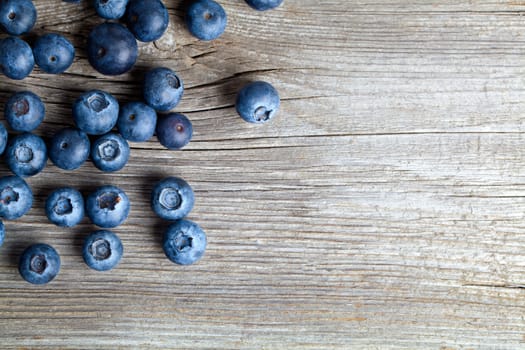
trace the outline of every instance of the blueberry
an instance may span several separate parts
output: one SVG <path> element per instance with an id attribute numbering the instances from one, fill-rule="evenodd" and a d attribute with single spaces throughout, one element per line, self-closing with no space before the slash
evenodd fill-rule
<path id="1" fill-rule="evenodd" d="M 34 176 L 43 170 L 47 161 L 47 148 L 45 143 L 42 138 L 34 134 L 26 132 L 15 136 L 8 141 L 5 157 L 7 165 L 13 173 L 21 177 Z"/>
<path id="2" fill-rule="evenodd" d="M 33 93 L 28 91 L 22 91 L 14 94 L 9 98 L 5 106 L 4 112 L 5 118 L 11 129 L 18 131 L 31 131 L 37 128 L 45 118 L 45 107 L 40 97 Z"/>
<path id="3" fill-rule="evenodd" d="M 93 135 L 100 135 L 109 132 L 115 125 L 118 119 L 119 105 L 116 99 L 109 93 L 99 90 L 91 90 L 81 95 L 73 104 L 73 117 L 78 128 L 87 133 Z"/>
<path id="4" fill-rule="evenodd" d="M 6 147 L 8 138 L 8 134 L 6 129 L 2 123 L 0 123 L 0 153 L 1 155 L 4 151 Z"/>
<path id="5" fill-rule="evenodd" d="M 53 136 L 50 142 L 48 152 L 49 157 L 54 164 L 58 167 L 65 170 L 73 170 L 79 168 L 88 158 L 90 150 L 90 142 L 87 134 L 80 130 L 68 127 L 60 130 Z"/>
<path id="6" fill-rule="evenodd" d="M 204 254 L 207 242 L 205 233 L 200 226 L 193 222 L 188 220 L 179 220 L 169 226 L 163 236 L 163 249 L 168 259 L 175 263 L 183 265 L 189 265 L 194 263 L 200 259 Z"/>
<path id="7" fill-rule="evenodd" d="M 130 203 L 129 199 L 123 190 L 115 186 L 109 185 L 96 188 L 96 191 L 88 195 L 86 202 L 86 214 L 95 225 L 104 228 L 111 228 L 119 225 L 127 219 L 130 209 Z"/>
<path id="8" fill-rule="evenodd" d="M 5 237 L 5 227 L 2 221 L 0 221 L 0 247 L 1 247 L 4 241 Z"/>
<path id="9" fill-rule="evenodd" d="M 94 28 L 89 35 L 88 40 L 88 48 L 87 50 L 89 63 L 99 72 L 105 75 L 120 75 L 130 70 L 136 62 L 138 55 L 138 47 L 135 38 L 131 32 L 122 25 L 117 23 L 111 23 L 107 22 L 99 25 Z"/>
<path id="10" fill-rule="evenodd" d="M 115 133 L 109 133 L 100 137 L 94 142 L 92 143 L 91 152 L 91 158 L 95 166 L 100 170 L 106 172 L 110 172 L 117 171 L 123 168 L 129 159 L 130 151 L 127 141 L 120 135 Z"/>
<path id="11" fill-rule="evenodd" d="M 61 262 L 59 254 L 52 246 L 45 244 L 34 244 L 25 249 L 20 258 L 19 263 L 19 272 L 23 279 L 32 284 L 46 284 L 55 278 L 59 273 Z"/>
<path id="12" fill-rule="evenodd" d="M 29 32 L 35 24 L 37 16 L 36 8 L 31 0 L 2 0 L 0 3 L 0 27 L 6 32 L 11 35 L 20 35 Z"/>
<path id="13" fill-rule="evenodd" d="M 154 135 L 157 119 L 157 115 L 154 109 L 147 105 L 141 102 L 131 102 L 120 108 L 117 126 L 120 133 L 126 140 L 137 142 L 143 142 L 149 140 Z"/>
<path id="14" fill-rule="evenodd" d="M 220 4 L 212 0 L 197 0 L 190 4 L 186 13 L 186 23 L 189 31 L 196 37 L 202 40 L 212 40 L 218 38 L 225 30 L 227 22 L 227 16 L 225 11 Z"/>
<path id="15" fill-rule="evenodd" d="M 175 177 L 168 177 L 155 184 L 151 194 L 151 206 L 153 211 L 161 218 L 167 220 L 176 220 L 181 219 L 188 215 L 194 204 L 194 193 L 190 185 L 183 179 Z"/>
<path id="16" fill-rule="evenodd" d="M 33 194 L 31 189 L 27 183 L 21 178 L 17 176 L 5 176 L 0 178 L 0 216 L 8 220 L 14 220 L 26 214 L 31 208 L 33 201 Z"/>
<path id="17" fill-rule="evenodd" d="M 137 40 L 144 42 L 149 42 L 157 40 L 163 35 L 167 28 L 169 23 L 169 15 L 167 10 L 161 0 L 130 0 L 128 6 L 126 14 L 126 21 L 129 29 L 135 36 Z"/>
<path id="18" fill-rule="evenodd" d="M 34 57 L 30 46 L 24 41 L 16 37 L 7 37 L 7 38 L 0 40 L 0 72 L 11 79 L 18 80 L 22 80 L 30 74 L 34 66 Z"/>
<path id="19" fill-rule="evenodd" d="M 54 190 L 47 198 L 45 204 L 46 217 L 48 217 L 49 221 L 60 227 L 72 227 L 78 224 L 84 218 L 84 200 L 82 194 L 76 189 L 69 187 L 65 187 Z"/>
<path id="20" fill-rule="evenodd" d="M 82 250 L 83 258 L 88 267 L 98 271 L 105 271 L 110 270 L 118 264 L 123 254 L 123 247 L 120 238 L 114 233 L 108 230 L 99 230 L 94 232 L 93 232 L 85 238 Z"/>
<path id="21" fill-rule="evenodd" d="M 248 4 L 249 5 L 253 8 L 260 11 L 263 11 L 275 8 L 279 6 L 283 1 L 284 0 L 245 0 Z"/>
<path id="22" fill-rule="evenodd" d="M 246 121 L 252 123 L 264 123 L 272 119 L 277 114 L 280 104 L 280 99 L 277 91 L 271 84 L 261 81 L 256 81 L 244 86 L 237 95 L 236 104 L 236 109 L 239 115 Z"/>
<path id="23" fill-rule="evenodd" d="M 128 4 L 128 0 L 94 0 L 94 6 L 96 11 L 99 16 L 105 19 L 118 19 L 122 17 L 125 13 L 127 4 Z"/>
<path id="24" fill-rule="evenodd" d="M 168 68 L 161 67 L 150 70 L 146 74 L 144 84 L 144 96 L 146 103 L 156 110 L 159 111 L 167 111 L 175 107 L 179 102 L 183 94 L 184 89 L 183 82 L 177 75 L 175 72 Z"/>
<path id="25" fill-rule="evenodd" d="M 172 150 L 179 149 L 188 144 L 192 137 L 192 132 L 193 130 L 191 121 L 185 116 L 179 113 L 171 113 L 159 118 L 156 129 L 158 141 L 167 148 Z"/>
<path id="26" fill-rule="evenodd" d="M 33 53 L 36 64 L 46 73 L 57 74 L 64 72 L 72 65 L 75 55 L 75 49 L 71 42 L 63 36 L 58 34 L 51 33 L 39 37 L 36 41 L 33 48 Z"/>

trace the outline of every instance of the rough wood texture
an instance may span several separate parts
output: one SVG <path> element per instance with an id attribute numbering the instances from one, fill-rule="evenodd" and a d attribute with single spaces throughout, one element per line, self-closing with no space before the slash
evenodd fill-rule
<path id="1" fill-rule="evenodd" d="M 6 223 L 8 238 L 0 250 L 0 343 L 2 348 L 207 349 L 525 349 L 525 150 L 524 146 L 525 80 L 525 1 L 428 1 L 418 0 L 336 1 L 286 0 L 279 9 L 259 14 L 240 0 L 221 0 L 230 17 L 225 35 L 214 42 L 198 42 L 184 29 L 182 1 L 168 1 L 171 23 L 167 34 L 156 43 L 140 45 L 140 59 L 133 72 L 114 78 L 98 75 L 87 63 L 84 48 L 86 34 L 99 20 L 89 4 L 74 5 L 55 0 L 35 0 L 40 16 L 33 35 L 51 31 L 66 34 L 75 44 L 79 54 L 68 74 L 50 76 L 36 69 L 28 79 L 17 82 L 1 78 L 0 108 L 13 90 L 30 89 L 43 96 L 49 113 L 37 133 L 46 136 L 71 121 L 70 104 L 83 91 L 93 87 L 110 91 L 122 101 L 140 99 L 140 81 L 147 67 L 163 65 L 179 71 L 188 88 L 178 109 L 193 120 L 195 135 L 190 145 L 181 152 L 165 151 L 156 140 L 133 146 L 130 164 L 118 174 L 102 174 L 89 163 L 76 172 L 64 172 L 49 164 L 43 173 L 28 180 L 37 197 L 32 211 L 20 220 Z M 75 229 L 58 229 L 45 220 L 43 204 L 47 192 L 66 182 L 87 192 L 99 184 L 112 183 L 123 187 L 132 198 L 132 212 L 125 224 L 115 230 L 124 242 L 125 255 L 119 267 L 107 274 L 87 270 L 80 256 L 81 239 L 94 228 L 87 220 Z M 186 178 L 196 190 L 196 205 L 190 216 L 206 230 L 210 242 L 204 259 L 193 267 L 171 265 L 160 248 L 160 234 L 166 224 L 155 218 L 147 205 L 152 182 L 168 174 Z M 244 82 L 256 79 L 272 82 L 282 95 L 282 111 L 275 121 L 262 127 L 245 124 L 232 108 L 236 92 Z M 15 263 L 24 247 L 36 241 L 52 243 L 62 255 L 63 267 L 57 279 L 45 287 L 33 287 L 20 279 Z"/>

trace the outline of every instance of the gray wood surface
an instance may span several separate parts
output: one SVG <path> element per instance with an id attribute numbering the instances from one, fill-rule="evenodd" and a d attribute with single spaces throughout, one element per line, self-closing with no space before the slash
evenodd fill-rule
<path id="1" fill-rule="evenodd" d="M 37 195 L 31 212 L 20 220 L 6 223 L 7 238 L 0 250 L 0 349 L 87 349 L 514 349 L 525 348 L 525 49 L 525 3 L 517 1 L 431 1 L 415 0 L 339 1 L 287 0 L 276 10 L 262 13 L 251 10 L 242 0 L 221 0 L 229 16 L 227 31 L 218 41 L 200 43 L 185 30 L 181 1 L 167 1 L 171 22 L 167 33 L 156 43 L 140 44 L 140 58 L 133 72 L 117 77 L 104 77 L 88 66 L 84 46 L 88 30 L 101 21 L 86 0 L 80 6 L 55 0 L 35 0 L 39 15 L 32 37 L 47 32 L 63 33 L 75 43 L 78 55 L 69 72 L 55 77 L 36 70 L 25 81 L 0 80 L 0 113 L 10 93 L 27 88 L 42 95 L 48 110 L 45 123 L 35 132 L 46 137 L 64 125 L 72 125 L 70 105 L 82 91 L 93 88 L 108 90 L 122 102 L 140 99 L 142 74 L 150 67 L 167 66 L 179 71 L 187 90 L 177 110 L 187 114 L 194 124 L 194 140 L 182 151 L 167 151 L 155 140 L 133 144 L 130 162 L 119 174 L 102 174 L 88 162 L 76 172 L 61 171 L 49 163 L 44 172 L 28 180 Z M 98 273 L 86 268 L 79 253 L 83 238 L 95 227 L 85 220 L 75 229 L 60 229 L 47 222 L 42 205 L 50 190 L 67 183 L 87 193 L 98 185 L 109 183 L 121 186 L 133 200 L 130 218 L 114 231 L 122 237 L 125 253 L 120 265 L 112 272 Z M 153 182 L 169 174 L 186 178 L 196 191 L 196 205 L 190 217 L 207 231 L 209 244 L 205 257 L 193 267 L 174 266 L 163 255 L 159 238 L 166 224 L 155 218 L 147 203 Z M 248 125 L 237 116 L 233 106 L 236 93 L 244 83 L 258 79 L 275 84 L 282 97 L 282 111 L 271 124 L 260 126 Z M 17 259 L 24 247 L 36 241 L 54 245 L 62 256 L 62 271 L 51 284 L 38 287 L 27 284 L 17 275 Z"/>

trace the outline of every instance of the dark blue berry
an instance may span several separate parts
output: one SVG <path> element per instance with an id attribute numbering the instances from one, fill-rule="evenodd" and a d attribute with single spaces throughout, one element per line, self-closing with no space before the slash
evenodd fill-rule
<path id="1" fill-rule="evenodd" d="M 84 218 L 84 200 L 82 194 L 76 189 L 69 187 L 65 187 L 54 190 L 47 198 L 45 204 L 46 217 L 48 217 L 49 221 L 60 227 L 72 227 L 78 224 Z"/>
<path id="2" fill-rule="evenodd" d="M 52 74 L 58 74 L 67 70 L 73 62 L 75 55 L 75 49 L 71 42 L 63 36 L 58 34 L 51 33 L 39 37 L 34 44 L 33 51 L 34 58 L 36 63 L 44 72 Z"/>
<path id="3" fill-rule="evenodd" d="M 205 251 L 207 242 L 206 235 L 199 225 L 189 220 L 179 220 L 169 226 L 163 236 L 163 249 L 168 259 L 177 264 L 186 265 L 192 264 L 201 259 Z"/>
<path id="4" fill-rule="evenodd" d="M 225 30 L 227 22 L 227 16 L 225 11 L 220 4 L 212 0 L 198 0 L 191 3 L 186 12 L 186 23 L 190 32 L 196 37 L 202 40 L 212 40 L 218 38 Z"/>
<path id="5" fill-rule="evenodd" d="M 135 36 L 137 40 L 144 42 L 149 42 L 157 40 L 163 35 L 167 28 L 169 23 L 169 17 L 168 12 L 161 0 L 130 0 L 127 8 L 126 17 L 126 21 L 129 29 Z"/>
<path id="6" fill-rule="evenodd" d="M 5 156 L 6 163 L 10 170 L 15 174 L 21 177 L 27 177 L 36 175 L 44 169 L 48 158 L 46 145 L 42 138 L 31 133 L 26 132 L 15 136 L 8 141 Z"/>
<path id="7" fill-rule="evenodd" d="M 159 111 L 168 111 L 175 107 L 179 102 L 183 94 L 184 89 L 183 82 L 177 75 L 175 72 L 168 68 L 160 67 L 159 68 L 155 68 L 147 72 L 144 81 L 144 96 L 146 103 L 156 110 Z"/>
<path id="8" fill-rule="evenodd" d="M 0 221 L 0 247 L 1 247 L 5 239 L 5 227 L 2 221 Z"/>
<path id="9" fill-rule="evenodd" d="M 114 233 L 108 230 L 100 230 L 92 233 L 85 238 L 82 250 L 83 258 L 88 267 L 98 271 L 106 271 L 115 267 L 119 262 L 123 254 L 123 247 L 120 238 Z"/>
<path id="10" fill-rule="evenodd" d="M 130 70 L 136 62 L 138 55 L 138 48 L 136 40 L 132 33 L 125 27 L 122 24 L 106 22 L 99 25 L 94 28 L 89 35 L 88 40 L 88 48 L 87 50 L 89 63 L 99 72 L 105 75 L 120 75 Z"/>
<path id="11" fill-rule="evenodd" d="M 32 284 L 46 284 L 55 278 L 59 273 L 61 262 L 58 252 L 52 247 L 46 244 L 34 244 L 25 249 L 20 258 L 19 263 L 19 272 L 23 279 Z"/>
<path id="12" fill-rule="evenodd" d="M 96 11 L 99 16 L 105 19 L 118 19 L 122 17 L 125 13 L 127 4 L 128 4 L 128 0 L 94 0 L 94 6 Z"/>
<path id="13" fill-rule="evenodd" d="M 7 38 L 0 40 L 0 72 L 11 79 L 18 80 L 22 80 L 30 74 L 34 66 L 34 56 L 31 47 L 24 41 L 16 37 L 7 37 Z"/>
<path id="14" fill-rule="evenodd" d="M 167 220 L 176 220 L 181 219 L 188 215 L 194 204 L 194 193 L 190 185 L 183 179 L 175 177 L 168 177 L 155 184 L 151 194 L 151 206 L 153 211 L 161 218 Z"/>
<path id="15" fill-rule="evenodd" d="M 127 219 L 130 209 L 130 203 L 129 199 L 123 190 L 115 186 L 109 185 L 98 187 L 95 192 L 89 194 L 86 200 L 86 205 L 85 209 L 87 215 L 94 224 L 103 228 L 111 228 L 119 225 Z"/>
<path id="16" fill-rule="evenodd" d="M 149 140 L 154 134 L 157 121 L 157 115 L 154 109 L 147 105 L 141 102 L 131 102 L 120 108 L 118 121 L 117 122 L 117 126 L 120 133 L 125 139 L 135 142 L 143 142 Z"/>
<path id="17" fill-rule="evenodd" d="M 2 123 L 0 123 L 0 154 L 2 154 L 5 150 L 7 143 L 8 138 L 8 134 L 6 129 Z"/>
<path id="18" fill-rule="evenodd" d="M 0 217 L 9 220 L 17 219 L 27 213 L 31 208 L 33 201 L 33 194 L 31 189 L 27 183 L 21 178 L 17 176 L 5 176 L 0 178 Z"/>
<path id="19" fill-rule="evenodd" d="M 73 170 L 79 168 L 88 158 L 90 151 L 90 142 L 86 133 L 75 128 L 65 128 L 58 131 L 51 139 L 49 145 L 48 154 L 51 161 L 58 167 L 65 170 Z"/>
<path id="20" fill-rule="evenodd" d="M 192 137 L 193 130 L 191 121 L 185 116 L 179 113 L 171 113 L 164 116 L 159 117 L 156 130 L 159 142 L 165 147 L 172 150 L 179 149 L 188 144 Z"/>
<path id="21" fill-rule="evenodd" d="M 248 4 L 249 5 L 253 8 L 260 11 L 263 11 L 275 8 L 279 6 L 283 1 L 284 0 L 245 0 Z"/>
<path id="22" fill-rule="evenodd" d="M 33 93 L 28 91 L 22 91 L 14 94 L 9 98 L 5 106 L 4 112 L 5 118 L 11 129 L 18 131 L 31 131 L 37 128 L 45 118 L 45 107 L 40 97 Z"/>
<path id="23" fill-rule="evenodd" d="M 111 172 L 120 170 L 125 166 L 129 158 L 130 150 L 128 143 L 123 137 L 115 133 L 109 133 L 100 137 L 94 142 L 92 143 L 91 152 L 91 158 L 95 166 L 100 170 L 106 172 Z"/>
<path id="24" fill-rule="evenodd" d="M 237 95 L 236 104 L 236 109 L 239 115 L 246 121 L 252 123 L 264 123 L 272 119 L 277 114 L 280 104 L 280 99 L 277 91 L 271 84 L 261 81 L 256 81 L 244 86 Z"/>
<path id="25" fill-rule="evenodd" d="M 2 0 L 0 3 L 0 27 L 6 32 L 11 35 L 20 35 L 29 32 L 33 27 L 36 21 L 37 13 L 35 6 L 31 0 Z"/>
<path id="26" fill-rule="evenodd" d="M 88 134 L 95 135 L 101 135 L 110 131 L 115 125 L 118 119 L 119 109 L 119 105 L 116 99 L 109 93 L 99 90 L 91 90 L 81 95 L 73 104 L 73 117 L 77 127 Z"/>

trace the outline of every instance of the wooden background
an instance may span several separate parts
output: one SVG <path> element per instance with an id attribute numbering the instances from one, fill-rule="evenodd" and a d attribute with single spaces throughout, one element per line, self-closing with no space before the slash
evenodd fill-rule
<path id="1" fill-rule="evenodd" d="M 262 13 L 252 10 L 241 0 L 221 0 L 229 16 L 227 31 L 219 40 L 204 43 L 192 38 L 183 25 L 183 1 L 166 0 L 171 22 L 167 33 L 156 43 L 140 44 L 140 58 L 133 72 L 117 77 L 102 77 L 87 64 L 84 41 L 90 29 L 99 22 L 88 0 L 77 6 L 56 0 L 34 0 L 40 17 L 28 40 L 46 32 L 60 32 L 73 41 L 78 52 L 69 72 L 55 77 L 36 70 L 23 82 L 1 78 L 0 111 L 11 92 L 29 88 L 43 97 L 48 111 L 45 122 L 35 133 L 47 137 L 65 125 L 72 125 L 71 102 L 85 90 L 96 88 L 113 92 L 121 102 L 140 99 L 142 74 L 150 67 L 167 66 L 179 72 L 187 88 L 178 110 L 188 115 L 194 126 L 194 140 L 182 151 L 167 151 L 155 140 L 132 144 L 131 162 L 118 174 L 102 174 L 90 162 L 73 172 L 61 171 L 49 163 L 43 173 L 28 179 L 37 197 L 30 213 L 16 222 L 6 222 L 7 238 L 0 250 L 0 348 L 13 349 L 179 349 L 525 349 L 525 1 L 287 0 L 276 10 Z M 54 188 L 68 183 L 87 193 L 96 186 L 111 183 L 122 187 L 132 199 L 132 212 L 126 223 L 114 230 L 123 239 L 125 254 L 118 268 L 104 274 L 87 269 L 79 253 L 83 238 L 95 227 L 86 220 L 77 228 L 59 229 L 46 221 L 43 208 L 45 197 Z M 205 257 L 194 266 L 174 266 L 164 256 L 159 241 L 166 224 L 153 215 L 147 201 L 153 182 L 169 174 L 186 178 L 196 191 L 196 205 L 190 217 L 207 231 L 209 244 Z M 282 96 L 282 110 L 273 122 L 262 126 L 246 124 L 236 115 L 233 105 L 236 93 L 244 83 L 258 79 L 270 81 Z M 40 287 L 27 284 L 17 274 L 17 260 L 23 248 L 36 241 L 53 244 L 62 256 L 62 271 L 52 283 Z"/>

